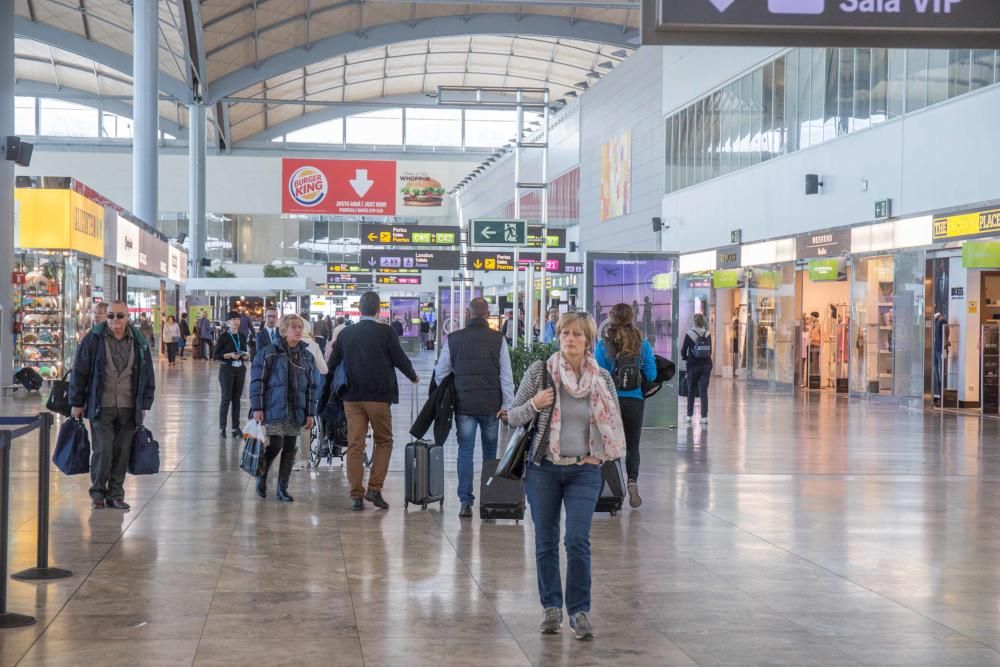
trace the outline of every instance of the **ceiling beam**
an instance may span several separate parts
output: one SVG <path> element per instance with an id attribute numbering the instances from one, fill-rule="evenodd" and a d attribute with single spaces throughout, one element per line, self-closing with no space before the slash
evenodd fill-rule
<path id="1" fill-rule="evenodd" d="M 42 43 L 92 60 L 104 66 L 118 71 L 131 77 L 133 72 L 132 56 L 96 41 L 88 41 L 83 36 L 42 23 L 33 22 L 22 16 L 15 16 L 15 35 Z M 191 92 L 186 83 L 160 70 L 159 75 L 159 89 L 186 104 L 191 102 Z"/>
<path id="2" fill-rule="evenodd" d="M 204 97 L 212 102 L 231 96 L 246 88 L 278 75 L 356 51 L 402 42 L 447 36 L 470 35 L 528 35 L 572 39 L 633 48 L 632 38 L 638 38 L 638 29 L 622 32 L 620 25 L 591 21 L 579 20 L 572 24 L 564 17 L 542 15 L 532 16 L 530 21 L 519 21 L 514 14 L 481 14 L 468 16 L 454 16 L 425 19 L 413 26 L 407 21 L 368 28 L 362 34 L 349 33 L 332 36 L 313 42 L 311 48 L 296 47 L 260 61 L 259 66 L 250 65 L 234 71 L 211 83 Z"/>
<path id="3" fill-rule="evenodd" d="M 232 145 L 231 134 L 230 106 L 228 102 L 222 101 L 216 102 L 216 116 L 217 124 L 220 130 L 220 148 L 229 151 Z"/>
<path id="4" fill-rule="evenodd" d="M 186 47 L 194 70 L 193 74 L 203 88 L 206 83 L 206 61 L 200 8 L 201 4 L 199 0 L 178 0 L 178 5 L 182 14 L 181 19 L 182 25 L 186 39 Z"/>

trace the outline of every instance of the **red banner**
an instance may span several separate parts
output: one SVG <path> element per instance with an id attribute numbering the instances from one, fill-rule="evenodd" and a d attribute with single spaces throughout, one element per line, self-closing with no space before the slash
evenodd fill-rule
<path id="1" fill-rule="evenodd" d="M 317 159 L 282 159 L 282 213 L 354 215 L 380 215 L 391 216 L 396 214 L 396 163 L 392 161 L 376 161 Z"/>

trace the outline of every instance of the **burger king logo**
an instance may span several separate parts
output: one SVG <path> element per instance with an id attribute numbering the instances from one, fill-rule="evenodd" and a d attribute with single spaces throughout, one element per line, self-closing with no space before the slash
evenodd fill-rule
<path id="1" fill-rule="evenodd" d="M 289 180 L 288 187 L 291 197 L 299 204 L 306 207 L 313 207 L 322 202 L 328 192 L 328 185 L 326 177 L 320 169 L 308 165 L 296 169 L 292 174 Z"/>

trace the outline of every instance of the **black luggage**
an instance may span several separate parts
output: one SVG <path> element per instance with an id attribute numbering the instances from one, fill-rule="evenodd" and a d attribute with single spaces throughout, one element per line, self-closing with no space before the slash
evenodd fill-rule
<path id="1" fill-rule="evenodd" d="M 404 510 L 411 504 L 420 505 L 422 509 L 426 509 L 428 505 L 437 502 L 443 510 L 444 492 L 444 456 L 443 447 L 432 442 L 419 439 L 407 444 L 405 450 L 405 493 Z M 412 387 L 411 422 L 414 420 L 419 389 Z"/>
<path id="2" fill-rule="evenodd" d="M 39 391 L 43 384 L 43 378 L 34 368 L 28 367 L 23 367 L 14 374 L 14 382 L 29 391 Z"/>
<path id="3" fill-rule="evenodd" d="M 524 485 L 523 480 L 511 480 L 494 476 L 499 460 L 495 459 L 488 459 L 483 461 L 480 489 L 480 516 L 481 520 L 506 519 L 511 519 L 517 522 L 524 519 L 526 503 Z"/>
<path id="4" fill-rule="evenodd" d="M 594 512 L 607 512 L 614 517 L 622 508 L 625 496 L 625 486 L 619 460 L 605 462 L 601 467 L 602 485 L 598 500 Z"/>

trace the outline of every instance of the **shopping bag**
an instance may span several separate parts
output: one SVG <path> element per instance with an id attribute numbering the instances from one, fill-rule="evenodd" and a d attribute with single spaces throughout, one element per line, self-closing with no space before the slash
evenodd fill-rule
<path id="1" fill-rule="evenodd" d="M 69 384 L 68 379 L 71 372 L 67 372 L 60 380 L 54 380 L 52 383 L 52 388 L 46 404 L 48 410 L 67 417 L 71 417 L 71 408 L 69 400 Z"/>
<path id="2" fill-rule="evenodd" d="M 133 437 L 127 470 L 130 475 L 149 475 L 158 473 L 160 465 L 159 444 L 153 437 L 152 433 L 144 426 L 140 426 Z"/>
<path id="3" fill-rule="evenodd" d="M 258 477 L 263 472 L 264 460 L 264 450 L 266 446 L 266 439 L 262 425 L 255 420 L 250 420 L 243 429 L 244 437 L 244 446 L 240 461 L 240 468 L 245 472 L 254 477 Z"/>
<path id="4" fill-rule="evenodd" d="M 82 419 L 68 419 L 61 425 L 57 438 L 56 446 L 53 455 L 53 462 L 60 471 L 67 475 L 85 474 L 90 472 L 90 444 L 87 429 Z"/>

